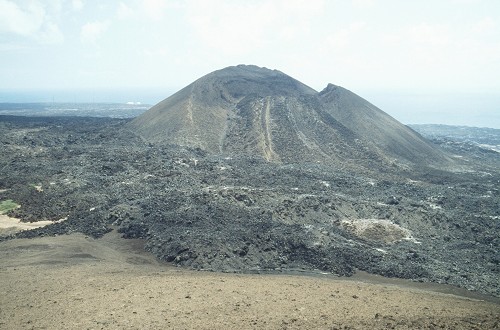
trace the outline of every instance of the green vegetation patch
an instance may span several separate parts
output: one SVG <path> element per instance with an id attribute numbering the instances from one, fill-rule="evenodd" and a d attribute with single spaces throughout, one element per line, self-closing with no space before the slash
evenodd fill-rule
<path id="1" fill-rule="evenodd" d="M 9 199 L 10 200 L 5 200 L 0 202 L 0 214 L 4 214 L 7 213 L 7 212 L 19 207 L 20 205 Z"/>

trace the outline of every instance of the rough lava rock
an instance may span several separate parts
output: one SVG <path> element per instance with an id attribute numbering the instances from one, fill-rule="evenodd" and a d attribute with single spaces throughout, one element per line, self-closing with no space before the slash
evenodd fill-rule
<path id="1" fill-rule="evenodd" d="M 226 86 L 233 78 L 232 71 L 223 79 L 216 75 L 211 81 L 221 86 L 217 95 L 214 88 L 205 91 L 201 86 L 190 87 L 174 98 L 159 104 L 179 103 L 177 111 L 187 117 L 168 117 L 174 120 L 189 120 L 186 107 L 191 89 L 195 90 L 193 106 L 206 94 L 213 98 L 213 106 L 218 109 L 222 98 L 229 104 L 238 99 L 237 108 L 224 109 L 224 122 L 231 127 L 253 127 L 246 137 L 229 137 L 244 131 L 228 129 L 219 149 L 210 147 L 220 136 L 196 138 L 191 134 L 170 132 L 174 137 L 170 142 L 163 137 L 165 125 L 149 138 L 134 129 L 145 117 L 136 120 L 93 118 L 35 118 L 0 116 L 0 200 L 11 199 L 22 206 L 8 214 L 29 221 L 67 219 L 45 227 L 0 237 L 4 239 L 66 234 L 77 231 L 97 238 L 117 227 L 124 237 L 146 239 L 146 248 L 162 260 L 190 268 L 218 271 L 239 272 L 285 271 L 325 272 L 348 276 L 359 270 L 387 276 L 451 284 L 499 297 L 500 233 L 500 157 L 496 154 L 474 153 L 470 159 L 466 151 L 447 144 L 446 151 L 401 127 L 412 139 L 416 136 L 438 161 L 430 164 L 404 156 L 415 153 L 413 149 L 385 149 L 376 143 L 369 145 L 361 133 L 329 114 L 316 111 L 312 105 L 332 102 L 337 105 L 347 101 L 345 95 L 318 102 L 318 93 L 278 72 L 271 73 L 275 80 L 254 90 L 254 95 L 244 100 L 252 80 L 236 80 L 235 86 Z M 298 128 L 291 131 L 302 144 L 287 147 L 279 141 L 281 129 L 279 123 L 290 122 L 292 112 Z M 312 127 L 325 136 L 350 137 L 348 141 L 325 149 Z M 261 93 L 276 85 L 278 89 L 295 88 L 283 99 L 275 94 L 267 100 Z M 304 113 L 315 113 L 311 123 L 303 123 L 299 109 L 306 109 Z M 230 70 L 249 70 L 258 80 L 260 70 L 253 68 L 234 68 Z M 272 140 L 266 140 L 266 133 L 257 129 L 269 126 Z M 259 136 L 265 138 L 252 144 L 228 145 L 250 141 Z M 193 124 L 197 121 L 197 114 L 208 111 L 194 107 Z M 339 153 L 329 158 L 321 155 L 338 148 Z M 361 151 L 370 145 L 378 150 L 370 154 Z M 262 122 L 269 104 L 271 120 Z M 293 149 L 313 152 L 299 157 Z M 201 126 L 181 126 L 186 130 L 199 130 Z M 163 106 L 157 106 L 156 111 L 162 113 Z M 301 99 L 309 100 L 306 108 Z M 392 133 L 384 136 L 391 141 Z M 197 143 L 207 140 L 207 146 Z M 376 116 L 387 118 L 376 111 Z"/>

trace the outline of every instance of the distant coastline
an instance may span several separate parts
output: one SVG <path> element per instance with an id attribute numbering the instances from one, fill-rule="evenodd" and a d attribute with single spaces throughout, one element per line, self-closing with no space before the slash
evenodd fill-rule
<path id="1" fill-rule="evenodd" d="M 143 88 L 139 88 L 135 89 L 129 88 L 123 89 L 84 89 L 72 90 L 56 89 L 52 90 L 26 89 L 0 89 L 0 103 L 124 103 L 131 102 L 145 104 L 156 104 L 173 93 L 175 89 Z"/>
<path id="2" fill-rule="evenodd" d="M 72 116 L 85 117 L 134 118 L 146 111 L 152 106 L 149 104 L 144 104 L 137 102 L 130 101 L 122 103 L 73 103 L 63 102 L 59 103 L 55 102 L 13 103 L 0 103 L 0 115 L 21 116 L 33 117 Z"/>
<path id="3" fill-rule="evenodd" d="M 483 94 L 434 94 L 400 91 L 354 90 L 359 92 L 370 102 L 399 121 L 405 124 L 427 124 L 432 123 L 458 126 L 485 127 L 500 129 L 500 94 L 487 93 Z M 99 103 L 106 103 L 125 104 L 129 102 L 154 105 L 168 97 L 179 89 L 174 87 L 172 88 L 139 88 L 107 89 L 80 89 L 76 90 L 52 89 L 0 89 L 0 103 L 82 103 L 86 104 Z"/>

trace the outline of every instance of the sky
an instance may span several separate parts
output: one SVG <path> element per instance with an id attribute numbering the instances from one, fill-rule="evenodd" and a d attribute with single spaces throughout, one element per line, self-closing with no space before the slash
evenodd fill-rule
<path id="1" fill-rule="evenodd" d="M 320 91 L 329 83 L 342 86 L 365 98 L 404 123 L 436 123 L 500 128 L 500 0 L 300 0 L 106 0 L 0 0 L 0 102 L 32 101 L 123 102 L 131 101 L 154 104 L 207 73 L 232 65 L 251 64 L 279 70 Z"/>

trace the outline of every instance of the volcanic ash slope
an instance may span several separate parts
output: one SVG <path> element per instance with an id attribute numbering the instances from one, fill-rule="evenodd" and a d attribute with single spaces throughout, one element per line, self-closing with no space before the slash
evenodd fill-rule
<path id="1" fill-rule="evenodd" d="M 253 66 L 238 65 L 213 72 L 199 79 L 153 107 L 130 123 L 130 128 L 150 142 L 175 144 L 203 149 L 211 153 L 230 154 L 243 154 L 262 157 L 268 161 L 286 163 L 316 162 L 357 166 L 362 163 L 368 167 L 377 166 L 419 164 L 442 164 L 448 161 L 447 157 L 438 151 L 417 133 L 397 121 L 370 103 L 346 89 L 330 84 L 320 93 L 279 71 Z"/>

